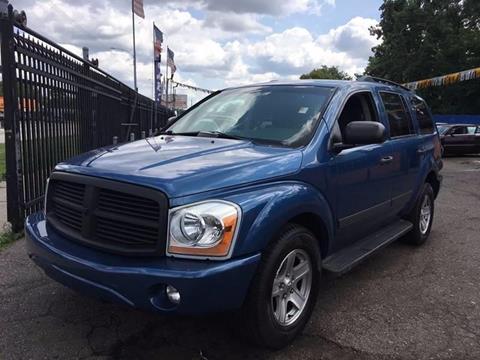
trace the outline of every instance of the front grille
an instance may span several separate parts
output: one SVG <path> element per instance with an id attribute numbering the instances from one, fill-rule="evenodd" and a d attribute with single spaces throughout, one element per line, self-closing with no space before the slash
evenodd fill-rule
<path id="1" fill-rule="evenodd" d="M 164 194 L 155 190 L 133 185 L 98 178 L 65 173 L 55 172 L 50 178 L 47 200 L 47 218 L 48 224 L 66 235 L 69 239 L 110 252 L 134 255 L 163 255 L 165 250 L 166 234 L 166 227 L 168 212 L 167 200 Z"/>

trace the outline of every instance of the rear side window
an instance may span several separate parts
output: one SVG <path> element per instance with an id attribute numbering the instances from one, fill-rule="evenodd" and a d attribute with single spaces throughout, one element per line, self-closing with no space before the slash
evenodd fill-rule
<path id="1" fill-rule="evenodd" d="M 393 139 L 393 137 L 405 136 L 407 135 L 414 134 L 414 130 L 411 117 L 407 112 L 405 108 L 404 103 L 400 95 L 392 93 L 380 92 L 381 97 L 387 114 L 390 128 L 390 135 Z"/>
<path id="2" fill-rule="evenodd" d="M 475 134 L 477 127 L 475 126 L 470 126 L 468 127 L 467 128 L 468 134 L 472 135 Z"/>
<path id="3" fill-rule="evenodd" d="M 433 121 L 431 117 L 425 102 L 417 98 L 412 98 L 412 104 L 415 111 L 421 134 L 430 134 L 434 132 L 434 128 Z"/>

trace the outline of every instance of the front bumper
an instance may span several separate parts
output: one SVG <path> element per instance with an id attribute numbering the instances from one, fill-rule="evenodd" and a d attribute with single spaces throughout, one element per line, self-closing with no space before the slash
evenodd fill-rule
<path id="1" fill-rule="evenodd" d="M 186 314 L 217 312 L 239 308 L 243 303 L 251 280 L 256 270 L 261 254 L 225 261 L 201 261 L 167 258 L 141 257 L 126 257 L 101 252 L 69 241 L 47 225 L 43 213 L 37 213 L 28 217 L 25 224 L 28 256 L 51 278 L 84 294 L 127 305 L 148 310 Z M 181 303 L 175 307 L 165 296 L 165 285 L 171 285 L 180 291 Z"/>

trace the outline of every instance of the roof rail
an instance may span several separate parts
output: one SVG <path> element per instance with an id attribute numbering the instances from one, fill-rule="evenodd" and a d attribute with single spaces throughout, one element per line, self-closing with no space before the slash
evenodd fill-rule
<path id="1" fill-rule="evenodd" d="M 383 84 L 396 86 L 408 91 L 412 91 L 412 90 L 405 86 L 395 82 L 385 79 L 377 77 L 369 76 L 363 76 L 359 78 L 358 77 L 357 81 L 361 81 L 372 82 L 381 83 Z"/>

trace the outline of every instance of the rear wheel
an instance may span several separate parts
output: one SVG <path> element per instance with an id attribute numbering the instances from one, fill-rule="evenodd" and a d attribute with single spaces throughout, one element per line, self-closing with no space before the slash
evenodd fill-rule
<path id="1" fill-rule="evenodd" d="M 428 239 L 432 225 L 434 213 L 434 192 L 431 185 L 429 183 L 425 183 L 422 189 L 422 192 L 418 199 L 416 204 L 407 218 L 414 224 L 412 231 L 404 238 L 405 242 L 415 245 L 421 245 Z"/>
<path id="2" fill-rule="evenodd" d="M 320 255 L 317 241 L 313 234 L 305 228 L 297 225 L 288 225 L 282 234 L 264 253 L 245 304 L 243 320 L 247 327 L 246 332 L 253 341 L 260 345 L 276 349 L 286 346 L 302 331 L 312 312 L 318 290 Z"/>

